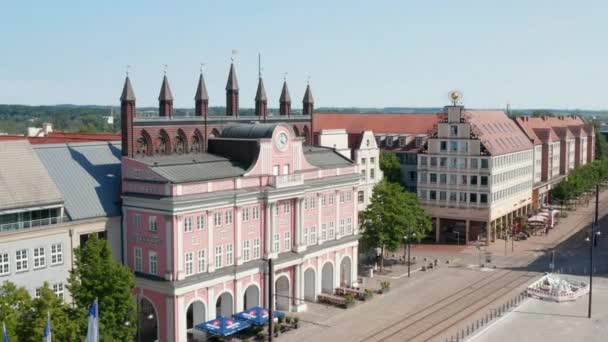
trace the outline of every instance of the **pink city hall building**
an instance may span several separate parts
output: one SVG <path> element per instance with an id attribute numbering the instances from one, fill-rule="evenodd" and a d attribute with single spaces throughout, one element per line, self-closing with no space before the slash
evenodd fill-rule
<path id="1" fill-rule="evenodd" d="M 196 339 L 198 335 L 192 326 L 221 315 L 227 316 L 257 305 L 270 306 L 286 311 L 300 311 L 306 308 L 305 301 L 315 301 L 318 293 L 331 292 L 338 286 L 355 283 L 358 248 L 358 232 L 356 196 L 360 180 L 356 164 L 329 148 L 304 145 L 305 138 L 294 134 L 293 127 L 282 123 L 235 123 L 224 126 L 218 137 L 209 137 L 206 152 L 171 154 L 122 155 L 123 234 L 125 262 L 135 271 L 141 340 L 182 341 Z M 274 261 L 274 284 L 268 284 L 267 261 L 271 257 Z M 274 286 L 275 300 L 267 298 L 267 286 Z"/>

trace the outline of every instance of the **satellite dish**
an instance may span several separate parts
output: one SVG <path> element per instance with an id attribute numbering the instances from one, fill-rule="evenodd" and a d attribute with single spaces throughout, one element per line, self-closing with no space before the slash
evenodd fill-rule
<path id="1" fill-rule="evenodd" d="M 462 96 L 463 96 L 461 92 L 457 90 L 452 90 L 454 91 L 450 91 L 449 96 L 450 101 L 454 104 L 452 105 L 456 105 L 462 100 Z"/>

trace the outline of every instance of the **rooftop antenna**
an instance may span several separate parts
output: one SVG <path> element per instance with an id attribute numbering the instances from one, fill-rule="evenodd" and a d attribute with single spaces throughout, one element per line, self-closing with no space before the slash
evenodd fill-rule
<path id="1" fill-rule="evenodd" d="M 168 65 L 166 64 L 162 64 L 163 68 L 164 75 L 168 74 L 167 73 Z"/>

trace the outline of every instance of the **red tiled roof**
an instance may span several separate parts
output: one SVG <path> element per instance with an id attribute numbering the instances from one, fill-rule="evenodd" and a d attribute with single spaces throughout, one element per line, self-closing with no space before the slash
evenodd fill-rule
<path id="1" fill-rule="evenodd" d="M 464 119 L 472 125 L 472 132 L 476 135 L 487 150 L 493 155 L 499 155 L 532 149 L 532 145 L 529 138 L 522 131 L 503 111 L 484 111 L 466 110 L 463 115 Z"/>
<path id="2" fill-rule="evenodd" d="M 347 112 L 315 112 L 313 119 L 313 132 L 317 133 L 324 129 L 345 129 L 347 133 L 361 133 L 366 130 L 372 130 L 374 134 L 383 133 L 427 134 L 432 133 L 435 129 L 438 122 L 447 116 L 442 113 L 433 113 L 429 114 L 421 113 L 369 113 Z"/>
<path id="3" fill-rule="evenodd" d="M 45 137 L 29 137 L 22 135 L 0 135 L 0 141 L 28 139 L 31 144 L 48 144 L 57 143 L 80 142 L 109 141 L 117 141 L 121 139 L 121 135 L 118 133 L 85 133 L 71 132 L 55 131 L 50 133 Z"/>
<path id="4" fill-rule="evenodd" d="M 587 136 L 585 129 L 580 129 L 589 125 L 579 116 L 569 115 L 571 116 L 557 116 L 529 117 L 527 116 L 517 117 L 513 119 L 522 130 L 533 140 L 534 144 L 540 144 L 544 141 L 548 142 L 557 141 L 561 138 L 570 139 L 576 137 L 583 137 Z M 551 132 L 543 133 L 547 128 Z"/>

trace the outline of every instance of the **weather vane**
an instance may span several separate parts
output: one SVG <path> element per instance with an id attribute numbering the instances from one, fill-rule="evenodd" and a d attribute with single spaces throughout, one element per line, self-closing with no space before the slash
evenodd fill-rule
<path id="1" fill-rule="evenodd" d="M 309 74 L 307 77 L 307 83 L 309 86 L 311 78 L 311 77 Z"/>
<path id="2" fill-rule="evenodd" d="M 126 65 L 126 75 L 128 78 L 129 74 L 129 71 L 131 67 L 131 65 Z"/>
<path id="3" fill-rule="evenodd" d="M 288 72 L 284 72 L 284 81 L 286 81 L 287 76 Z"/>
<path id="4" fill-rule="evenodd" d="M 166 64 L 161 65 L 163 66 L 163 70 L 165 75 L 167 74 L 168 65 Z"/>
<path id="5" fill-rule="evenodd" d="M 236 49 L 232 49 L 231 61 L 234 62 L 235 58 L 235 57 L 238 52 Z"/>
<path id="6" fill-rule="evenodd" d="M 200 71 L 202 75 L 203 72 L 203 67 L 204 67 L 206 63 L 202 62 L 200 64 Z"/>

